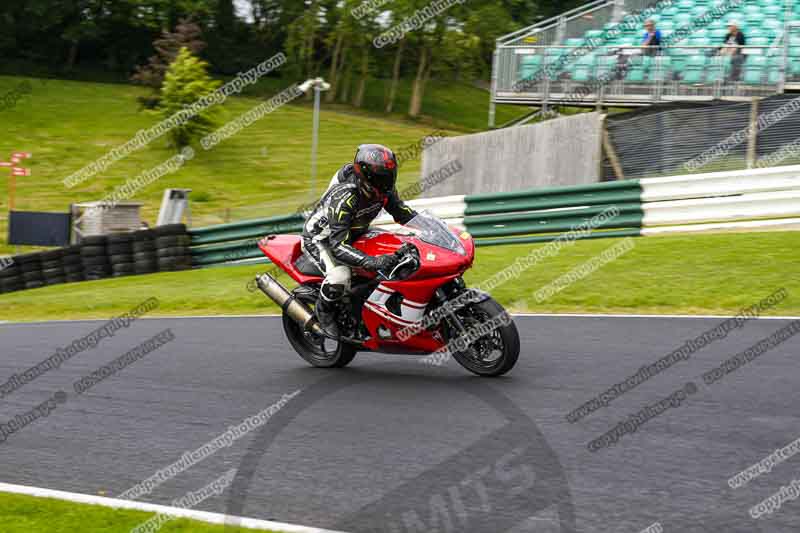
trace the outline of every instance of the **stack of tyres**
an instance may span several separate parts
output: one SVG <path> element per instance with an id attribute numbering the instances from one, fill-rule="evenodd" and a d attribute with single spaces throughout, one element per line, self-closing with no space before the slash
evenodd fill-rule
<path id="1" fill-rule="evenodd" d="M 132 233 L 116 233 L 108 235 L 107 244 L 107 251 L 110 260 L 113 276 L 116 277 L 131 275 L 135 273 L 134 264 L 133 239 Z"/>
<path id="2" fill-rule="evenodd" d="M 42 276 L 46 285 L 52 285 L 66 283 L 66 276 L 63 263 L 63 249 L 54 249 L 56 250 L 45 251 L 40 253 L 41 259 Z"/>
<path id="3" fill-rule="evenodd" d="M 17 255 L 14 259 L 20 268 L 23 285 L 25 289 L 39 288 L 45 285 L 42 267 L 41 254 L 37 253 L 28 253 L 30 254 Z"/>
<path id="4" fill-rule="evenodd" d="M 1 270 L 0 271 L 0 293 L 13 292 L 19 290 L 24 289 L 24 283 L 22 277 L 22 272 L 19 264 L 14 257 L 12 263 Z"/>
<path id="5" fill-rule="evenodd" d="M 158 272 L 158 266 L 155 241 L 156 234 L 154 230 L 147 229 L 132 233 L 133 239 L 132 246 L 134 265 L 134 270 L 136 274 L 146 274 Z"/>
<path id="6" fill-rule="evenodd" d="M 70 246 L 62 249 L 63 255 L 61 261 L 63 268 L 66 282 L 75 282 L 84 281 L 85 279 L 80 246 Z"/>
<path id="7" fill-rule="evenodd" d="M 156 234 L 156 240 L 155 240 L 159 271 L 174 271 L 191 269 L 190 238 L 187 233 L 185 224 L 170 224 L 157 227 L 153 230 Z"/>
<path id="8" fill-rule="evenodd" d="M 112 271 L 106 249 L 107 237 L 98 235 L 99 236 L 90 236 L 82 238 L 82 245 L 80 251 L 85 278 L 88 280 L 96 280 L 106 278 L 110 276 Z"/>

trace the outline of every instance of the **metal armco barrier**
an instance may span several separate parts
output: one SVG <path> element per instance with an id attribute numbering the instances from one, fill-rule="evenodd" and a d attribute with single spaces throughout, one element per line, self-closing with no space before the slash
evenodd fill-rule
<path id="1" fill-rule="evenodd" d="M 643 236 L 679 232 L 765 230 L 800 230 L 800 165 L 770 168 L 609 182 L 586 185 L 416 200 L 409 202 L 415 209 L 427 209 L 452 225 L 466 229 L 473 235 L 477 246 L 549 242 L 613 207 L 619 213 L 588 231 L 578 233 L 578 238 L 587 239 Z M 264 257 L 256 245 L 258 239 L 270 233 L 298 233 L 302 228 L 302 215 L 295 214 L 190 230 L 194 266 L 222 264 Z M 396 227 L 386 214 L 375 220 L 375 225 L 389 229 Z"/>

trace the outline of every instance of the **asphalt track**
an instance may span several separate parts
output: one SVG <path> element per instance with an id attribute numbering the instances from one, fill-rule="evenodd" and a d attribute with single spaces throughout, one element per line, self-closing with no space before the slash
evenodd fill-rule
<path id="1" fill-rule="evenodd" d="M 276 318 L 217 318 L 140 320 L 95 348 L 79 354 L 0 400 L 0 424 L 44 401 L 58 390 L 67 392 L 66 403 L 0 442 L 0 481 L 83 493 L 115 496 L 288 394 L 298 391 L 265 425 L 163 484 L 141 500 L 170 505 L 172 500 L 202 487 L 233 467 L 240 471 L 226 495 L 206 500 L 198 509 L 356 532 L 456 531 L 463 532 L 639 532 L 658 521 L 665 532 L 795 532 L 800 530 L 800 500 L 786 501 L 770 515 L 755 520 L 748 515 L 750 508 L 800 477 L 800 454 L 735 490 L 726 483 L 730 477 L 800 437 L 799 334 L 711 385 L 704 384 L 701 374 L 788 324 L 789 320 L 753 320 L 577 422 L 567 422 L 565 414 L 722 321 L 710 318 L 516 317 L 522 341 L 521 360 L 509 376 L 491 381 L 471 376 L 452 361 L 437 369 L 404 355 L 359 354 L 350 368 L 335 371 L 310 368 L 290 350 Z M 99 321 L 0 325 L 0 382 L 40 361 L 101 325 Z M 634 412 L 669 395 L 691 381 L 698 391 L 608 448 L 591 453 L 586 445 Z M 176 339 L 78 396 L 71 384 L 167 327 Z"/>

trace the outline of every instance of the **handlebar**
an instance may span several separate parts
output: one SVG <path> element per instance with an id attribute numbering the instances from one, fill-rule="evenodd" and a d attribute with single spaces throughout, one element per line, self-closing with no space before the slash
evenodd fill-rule
<path id="1" fill-rule="evenodd" d="M 401 269 L 412 264 L 415 271 L 419 266 L 419 261 L 417 257 L 417 249 L 412 243 L 405 243 L 393 254 L 396 256 L 401 258 L 397 264 L 388 275 L 387 275 L 380 271 L 376 273 L 385 280 L 390 281 L 394 279 L 397 272 Z"/>

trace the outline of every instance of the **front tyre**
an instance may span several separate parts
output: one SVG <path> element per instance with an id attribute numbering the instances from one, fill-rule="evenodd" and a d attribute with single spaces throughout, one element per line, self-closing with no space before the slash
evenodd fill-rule
<path id="1" fill-rule="evenodd" d="M 467 348 L 461 351 L 451 351 L 452 355 L 460 365 L 475 374 L 486 377 L 495 377 L 505 374 L 513 368 L 519 356 L 520 344 L 518 332 L 514 322 L 502 306 L 493 299 L 489 298 L 481 302 L 470 304 L 454 312 L 455 317 L 447 318 L 446 337 L 449 345 L 453 346 L 460 337 L 460 344 L 468 344 Z"/>
<path id="2" fill-rule="evenodd" d="M 282 317 L 284 331 L 291 345 L 302 358 L 315 367 L 326 368 L 342 368 L 351 362 L 357 353 L 356 347 L 345 342 L 337 341 L 318 335 L 306 330 L 285 312 Z M 299 300 L 313 310 L 316 300 L 313 296 L 306 294 L 299 294 L 295 293 Z"/>

